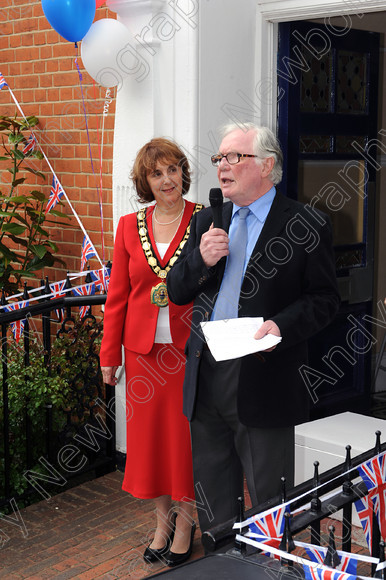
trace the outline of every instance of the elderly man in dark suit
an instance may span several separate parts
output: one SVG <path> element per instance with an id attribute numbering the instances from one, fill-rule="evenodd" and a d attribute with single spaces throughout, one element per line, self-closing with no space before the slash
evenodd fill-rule
<path id="1" fill-rule="evenodd" d="M 179 305 L 194 300 L 191 333 L 186 346 L 187 359 L 184 386 L 184 412 L 190 421 L 196 491 L 201 495 L 198 512 L 202 531 L 238 515 L 238 496 L 243 495 L 243 478 L 245 474 L 252 503 L 260 503 L 280 492 L 282 475 L 291 486 L 294 478 L 294 425 L 307 420 L 309 396 L 298 369 L 307 362 L 307 339 L 327 325 L 337 312 L 339 301 L 335 272 L 330 221 L 326 215 L 313 208 L 287 198 L 275 190 L 282 177 L 282 153 L 277 139 L 268 128 L 247 124 L 242 127 L 227 126 L 218 153 L 211 158 L 218 171 L 218 177 L 223 194 L 230 201 L 222 206 L 223 229 L 213 226 L 211 208 L 204 209 L 193 218 L 189 238 L 178 260 L 166 278 L 170 300 Z M 259 339 L 269 333 L 281 337 L 281 343 L 260 355 L 250 354 L 238 359 L 216 362 L 208 349 L 200 325 L 202 321 L 257 316 L 265 320 L 253 338 Z M 242 266 L 237 275 L 237 264 Z"/>

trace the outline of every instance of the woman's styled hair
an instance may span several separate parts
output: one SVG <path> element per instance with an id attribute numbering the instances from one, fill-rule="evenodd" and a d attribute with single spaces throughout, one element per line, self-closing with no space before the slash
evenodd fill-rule
<path id="1" fill-rule="evenodd" d="M 165 138 L 153 138 L 138 151 L 131 173 L 131 177 L 137 192 L 138 198 L 141 203 L 146 203 L 154 200 L 154 196 L 149 185 L 147 178 L 150 173 L 154 171 L 158 162 L 177 165 L 182 168 L 183 195 L 189 191 L 191 180 L 189 163 L 186 156 L 174 142 Z"/>
<path id="2" fill-rule="evenodd" d="M 268 127 L 259 126 L 249 122 L 246 122 L 241 125 L 235 124 L 229 124 L 224 127 L 222 131 L 222 136 L 224 137 L 235 130 L 254 131 L 255 135 L 253 146 L 255 155 L 257 155 L 259 159 L 264 159 L 272 156 L 274 160 L 274 165 L 270 175 L 271 180 L 274 185 L 277 185 L 282 180 L 283 168 L 283 156 L 280 144 L 273 132 Z"/>

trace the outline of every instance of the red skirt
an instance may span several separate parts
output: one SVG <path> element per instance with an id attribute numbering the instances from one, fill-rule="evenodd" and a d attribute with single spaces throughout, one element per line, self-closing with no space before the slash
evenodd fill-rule
<path id="1" fill-rule="evenodd" d="M 125 349 L 127 446 L 125 474 L 122 488 L 137 498 L 154 498 L 164 495 L 170 495 L 174 501 L 194 500 L 194 493 L 189 423 L 182 411 L 182 389 L 185 367 L 185 357 L 183 351 L 170 344 L 155 344 L 148 355 L 142 355 Z"/>

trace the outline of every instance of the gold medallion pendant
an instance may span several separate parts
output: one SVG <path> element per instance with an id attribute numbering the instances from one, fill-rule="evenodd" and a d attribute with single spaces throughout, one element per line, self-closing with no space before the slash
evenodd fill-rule
<path id="1" fill-rule="evenodd" d="M 167 287 L 165 281 L 167 273 L 180 255 L 189 235 L 190 229 L 190 222 L 186 229 L 183 237 L 176 250 L 165 267 L 161 267 L 153 249 L 150 240 L 146 220 L 146 210 L 142 209 L 137 212 L 137 220 L 138 232 L 143 251 L 148 264 L 152 270 L 162 281 L 152 288 L 150 293 L 151 303 L 159 307 L 166 307 L 168 303 Z M 202 204 L 195 204 L 193 215 L 204 207 Z"/>
<path id="2" fill-rule="evenodd" d="M 168 298 L 166 282 L 162 281 L 151 289 L 151 303 L 161 308 L 168 306 Z"/>

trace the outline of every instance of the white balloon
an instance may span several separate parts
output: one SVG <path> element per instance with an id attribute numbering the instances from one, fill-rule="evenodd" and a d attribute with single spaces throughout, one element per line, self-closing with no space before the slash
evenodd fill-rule
<path id="1" fill-rule="evenodd" d="M 123 79 L 129 74 L 138 70 L 138 59 L 136 55 L 135 42 L 130 32 L 123 23 L 114 19 L 105 18 L 97 21 L 93 23 L 81 43 L 81 56 L 85 69 L 96 82 L 105 87 L 113 87 L 122 84 Z"/>

